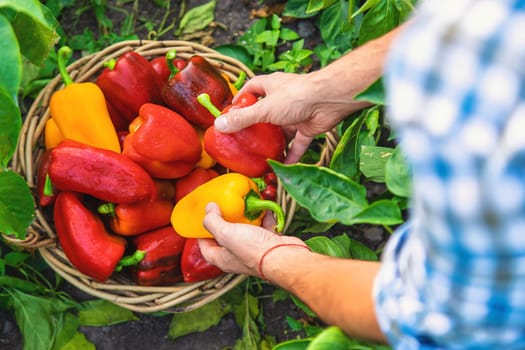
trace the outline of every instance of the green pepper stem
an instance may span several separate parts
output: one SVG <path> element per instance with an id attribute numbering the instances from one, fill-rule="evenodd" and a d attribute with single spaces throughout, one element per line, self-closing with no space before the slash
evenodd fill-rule
<path id="1" fill-rule="evenodd" d="M 46 196 L 51 196 L 54 194 L 53 187 L 49 174 L 46 174 L 43 190 L 43 194 Z"/>
<path id="2" fill-rule="evenodd" d="M 247 74 L 246 76 L 246 72 L 242 71 L 241 71 L 237 79 L 233 84 L 235 87 L 235 88 L 239 90 L 241 88 L 245 81 Z"/>
<path id="3" fill-rule="evenodd" d="M 203 93 L 197 96 L 197 98 L 198 102 L 204 107 L 215 117 L 221 116 L 221 112 L 212 102 L 210 97 L 208 93 Z"/>
<path id="4" fill-rule="evenodd" d="M 165 54 L 166 62 L 171 73 L 169 77 L 170 81 L 172 79 L 174 75 L 176 75 L 179 71 L 179 70 L 175 65 L 173 62 L 173 61 L 176 57 L 176 50 L 174 49 L 170 49 L 172 50 L 167 51 L 166 56 Z"/>
<path id="5" fill-rule="evenodd" d="M 71 84 L 74 82 L 73 81 L 66 69 L 66 61 L 68 61 L 72 54 L 72 50 L 71 48 L 66 46 L 62 46 L 58 51 L 57 63 L 58 69 L 63 81 L 66 86 Z"/>
<path id="6" fill-rule="evenodd" d="M 104 61 L 103 66 L 106 68 L 110 70 L 114 70 L 117 62 L 118 61 L 114 58 Z"/>
<path id="7" fill-rule="evenodd" d="M 283 209 L 276 202 L 269 200 L 265 200 L 259 197 L 259 196 L 255 191 L 251 190 L 245 197 L 245 215 L 248 219 L 254 216 L 258 216 L 261 211 L 265 210 L 269 210 L 275 213 L 277 221 L 275 229 L 279 233 L 283 231 L 285 223 L 285 217 Z"/>
<path id="8" fill-rule="evenodd" d="M 132 255 L 124 256 L 118 263 L 115 269 L 115 271 L 120 271 L 124 268 L 123 267 L 136 265 L 137 264 L 143 260 L 147 252 L 139 250 L 136 250 Z"/>
<path id="9" fill-rule="evenodd" d="M 109 202 L 101 205 L 97 208 L 97 212 L 104 215 L 109 215 L 114 216 L 115 214 L 115 207 L 114 203 L 109 203 Z"/>

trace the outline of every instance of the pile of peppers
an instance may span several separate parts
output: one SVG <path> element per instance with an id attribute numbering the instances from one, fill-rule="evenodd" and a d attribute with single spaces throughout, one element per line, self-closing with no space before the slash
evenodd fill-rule
<path id="1" fill-rule="evenodd" d="M 276 178 L 268 164 L 267 159 L 282 161 L 286 145 L 282 128 L 269 124 L 258 124 L 232 134 L 219 133 L 213 126 L 213 118 L 233 108 L 242 108 L 256 102 L 257 98 L 252 95 L 239 96 L 233 105 L 232 100 L 246 76 L 242 74 L 235 80 L 221 72 L 203 56 L 196 55 L 181 59 L 172 49 L 163 57 L 146 58 L 133 50 L 108 60 L 94 81 L 77 83 L 71 79 L 65 65 L 71 54 L 71 49 L 64 47 L 58 51 L 58 66 L 65 86 L 51 96 L 49 117 L 45 126 L 45 151 L 40 158 L 37 179 L 38 206 L 52 208 L 55 228 L 60 245 L 69 260 L 82 274 L 104 283 L 117 271 L 128 274 L 139 286 L 158 286 L 197 282 L 221 276 L 224 272 L 203 259 L 197 239 L 213 239 L 212 235 L 202 226 L 206 203 L 218 202 L 226 221 L 259 225 L 267 212 L 272 211 L 276 217 L 276 231 L 283 231 L 284 213 L 276 201 Z"/>

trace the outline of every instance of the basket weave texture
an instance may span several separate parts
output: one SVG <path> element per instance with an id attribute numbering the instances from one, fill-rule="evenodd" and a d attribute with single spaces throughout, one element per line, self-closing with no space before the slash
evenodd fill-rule
<path id="1" fill-rule="evenodd" d="M 38 249 L 44 259 L 52 269 L 77 288 L 92 296 L 110 301 L 135 312 L 147 313 L 159 311 L 172 312 L 183 312 L 195 309 L 219 297 L 243 281 L 246 275 L 226 274 L 211 280 L 194 283 L 179 283 L 172 286 L 149 287 L 136 285 L 126 274 L 116 273 L 105 283 L 100 283 L 82 274 L 70 263 L 59 245 L 53 225 L 51 209 L 37 207 L 34 221 L 28 229 L 25 240 L 20 240 L 4 235 L 4 239 L 17 246 L 29 250 Z M 184 41 L 155 41 L 133 40 L 114 44 L 99 52 L 82 57 L 66 68 L 75 82 L 94 81 L 104 68 L 102 63 L 112 58 L 117 58 L 126 52 L 133 50 L 149 59 L 165 55 L 168 50 L 176 49 L 177 57 L 186 59 L 196 54 L 203 56 L 214 66 L 227 75 L 234 82 L 241 71 L 245 72 L 248 79 L 254 77 L 254 73 L 241 62 L 200 44 Z M 12 161 L 12 168 L 25 178 L 32 191 L 36 193 L 36 172 L 41 157 L 45 150 L 43 137 L 45 124 L 50 116 L 49 103 L 52 94 L 63 87 L 61 77 L 57 76 L 42 90 L 33 103 L 24 120 L 16 152 Z M 291 222 L 296 208 L 296 202 L 287 194 L 279 182 L 277 200 L 286 214 L 285 232 Z M 338 141 L 336 132 L 328 132 L 318 165 L 326 165 L 329 161 Z"/>

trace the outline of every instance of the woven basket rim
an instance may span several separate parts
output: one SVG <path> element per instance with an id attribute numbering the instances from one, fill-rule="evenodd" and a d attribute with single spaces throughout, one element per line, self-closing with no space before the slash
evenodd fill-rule
<path id="1" fill-rule="evenodd" d="M 139 286 L 117 276 L 104 283 L 97 282 L 81 273 L 71 265 L 58 244 L 52 223 L 47 219 L 46 209 L 36 206 L 35 219 L 28 229 L 26 238 L 21 240 L 5 235 L 4 239 L 14 245 L 27 250 L 38 249 L 44 259 L 52 269 L 70 283 L 89 295 L 109 301 L 136 312 L 147 313 L 159 311 L 172 312 L 185 312 L 199 307 L 217 298 L 245 280 L 245 275 L 226 274 L 211 280 L 195 283 L 181 283 L 165 287 L 149 287 Z M 158 41 L 154 40 L 129 40 L 114 44 L 102 50 L 80 58 L 68 66 L 67 70 L 75 82 L 92 81 L 103 68 L 104 61 L 118 57 L 127 51 L 134 51 L 148 58 L 164 55 L 168 50 L 176 48 L 178 57 L 187 58 L 195 54 L 201 55 L 235 82 L 241 70 L 245 72 L 248 80 L 256 75 L 243 63 L 231 57 L 221 54 L 213 49 L 197 43 L 177 40 Z M 36 170 L 44 150 L 43 135 L 45 123 L 49 117 L 49 101 L 52 93 L 63 86 L 60 76 L 55 76 L 37 96 L 26 115 L 20 134 L 19 141 L 12 162 L 12 169 L 23 176 L 34 194 L 36 185 Z M 297 204 L 286 192 L 279 181 L 277 199 L 286 214 L 285 232 L 291 223 Z M 328 164 L 338 141 L 337 132 L 331 131 L 326 134 L 326 143 L 322 151 L 318 165 Z"/>

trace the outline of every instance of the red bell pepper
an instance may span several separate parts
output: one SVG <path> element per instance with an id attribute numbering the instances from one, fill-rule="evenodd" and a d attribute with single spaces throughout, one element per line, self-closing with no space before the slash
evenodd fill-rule
<path id="1" fill-rule="evenodd" d="M 174 207 L 174 202 L 170 200 L 157 200 L 153 201 L 143 201 L 135 203 L 114 205 L 113 203 L 107 203 L 98 207 L 98 212 L 109 216 L 109 225 L 114 233 L 124 236 L 134 236 L 170 224 L 171 213 Z"/>
<path id="2" fill-rule="evenodd" d="M 190 123 L 177 113 L 163 106 L 147 103 L 140 108 L 140 114 L 130 125 L 130 132 L 124 142 L 123 154 L 142 166 L 154 177 L 163 179 L 180 177 L 189 173 L 200 159 L 202 150 L 201 142 L 195 130 Z"/>
<path id="3" fill-rule="evenodd" d="M 111 235 L 107 232 L 103 223 L 98 217 L 88 210 L 81 201 L 78 194 L 73 192 L 60 192 L 57 196 L 54 208 L 54 222 L 57 235 L 64 252 L 71 263 L 82 273 L 98 281 L 103 282 L 107 280 L 115 270 L 124 254 L 126 242 L 123 238 Z"/>
<path id="4" fill-rule="evenodd" d="M 231 103 L 233 96 L 227 82 L 217 69 L 213 66 L 203 57 L 199 55 L 194 55 L 188 61 L 186 67 L 172 77 L 162 88 L 161 95 L 165 104 L 182 115 L 194 125 L 199 127 L 205 129 L 212 125 L 214 121 L 213 115 L 205 108 L 200 105 L 197 101 L 197 96 L 202 93 L 208 93 L 214 104 L 222 108 Z"/>
<path id="5" fill-rule="evenodd" d="M 224 272 L 214 265 L 205 260 L 202 254 L 198 243 L 198 239 L 194 238 L 187 238 L 183 250 L 181 260 L 181 268 L 183 281 L 188 283 L 197 282 L 214 278 L 219 276 L 224 273 Z"/>
<path id="6" fill-rule="evenodd" d="M 122 54 L 118 59 L 109 60 L 105 65 L 106 67 L 98 77 L 96 83 L 103 92 L 106 98 L 120 114 L 121 116 L 129 122 L 137 116 L 140 107 L 145 103 L 151 102 L 156 103 L 161 103 L 160 88 L 157 83 L 156 74 L 148 60 L 141 55 L 133 51 Z"/>
<path id="7" fill-rule="evenodd" d="M 50 156 L 51 152 L 50 150 L 46 150 L 41 157 L 37 173 L 37 190 L 38 202 L 41 207 L 44 207 L 51 204 L 55 202 L 56 196 L 55 190 L 50 180 L 48 173 L 49 166 L 51 158 Z"/>
<path id="8" fill-rule="evenodd" d="M 170 225 L 156 230 L 144 233 L 134 238 L 133 242 L 137 250 L 145 252 L 145 258 L 133 268 L 133 275 L 138 285 L 148 286 L 156 285 L 160 286 L 173 284 L 182 280 L 181 269 L 180 264 L 182 251 L 185 243 L 185 239 L 177 234 Z"/>
<path id="9" fill-rule="evenodd" d="M 160 89 L 165 84 L 166 84 L 172 75 L 175 74 L 186 66 L 186 61 L 182 59 L 176 57 L 176 50 L 169 50 L 165 56 L 158 57 L 151 60 L 150 63 L 152 67 L 156 74 L 157 82 Z"/>
<path id="10" fill-rule="evenodd" d="M 73 191 L 87 194 L 104 201 L 115 203 L 131 203 L 154 198 L 156 190 L 154 182 L 150 175 L 140 166 L 128 158 L 117 152 L 93 147 L 71 140 L 64 140 L 51 151 L 51 158 L 48 171 L 52 183 L 58 190 Z"/>
<path id="11" fill-rule="evenodd" d="M 174 194 L 175 201 L 178 201 L 187 194 L 194 190 L 198 186 L 218 176 L 219 175 L 216 171 L 212 169 L 194 168 L 189 174 L 181 178 L 176 180 L 175 185 L 175 196 Z"/>
<path id="12" fill-rule="evenodd" d="M 233 171 L 241 173 L 249 177 L 260 177 L 272 169 L 266 160 L 270 159 L 280 161 L 284 160 L 284 153 L 286 146 L 286 140 L 282 127 L 268 123 L 258 123 L 234 133 L 224 133 L 217 131 L 213 125 L 206 130 L 204 137 L 204 148 L 208 154 L 220 164 Z M 257 100 L 256 96 L 246 93 L 237 97 L 237 102 L 224 108 L 222 114 L 232 109 L 242 108 L 254 104 Z M 200 103 L 207 107 L 214 116 L 218 116 L 222 113 L 211 102 L 209 98 L 205 93 L 198 97 Z"/>

